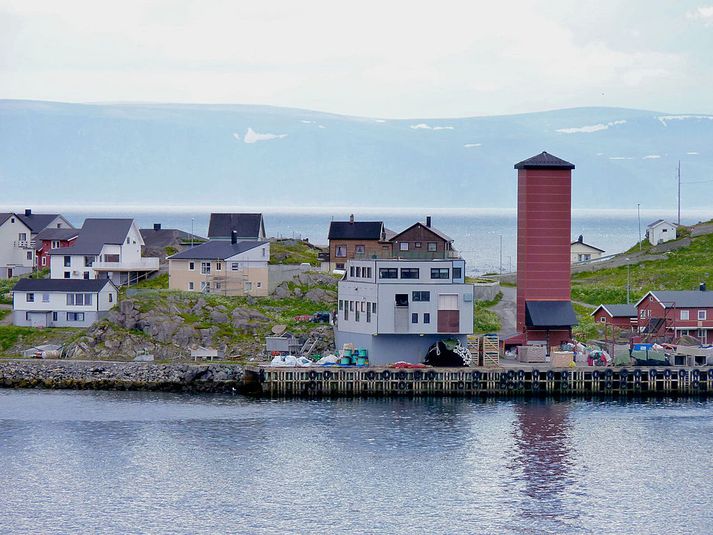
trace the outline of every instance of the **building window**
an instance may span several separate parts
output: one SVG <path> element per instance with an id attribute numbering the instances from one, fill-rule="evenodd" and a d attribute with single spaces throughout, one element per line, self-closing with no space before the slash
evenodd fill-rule
<path id="1" fill-rule="evenodd" d="M 607 317 L 603 316 L 600 318 L 600 322 L 602 323 L 606 323 L 606 318 Z"/>
<path id="2" fill-rule="evenodd" d="M 357 278 L 361 278 L 362 276 L 362 268 L 357 266 L 356 269 L 356 276 Z"/>
<path id="3" fill-rule="evenodd" d="M 338 303 L 338 310 L 341 311 L 342 311 L 344 307 L 343 306 L 343 300 L 339 300 Z"/>
<path id="4" fill-rule="evenodd" d="M 60 241 L 56 240 L 52 240 L 54 241 L 51 241 L 51 248 L 54 249 L 60 248 L 61 244 L 60 245 Z"/>
<path id="5" fill-rule="evenodd" d="M 83 312 L 67 312 L 67 321 L 70 322 L 84 322 L 85 316 Z"/>
<path id="6" fill-rule="evenodd" d="M 130 244 L 130 237 L 127 236 L 126 240 L 126 244 Z"/>
<path id="7" fill-rule="evenodd" d="M 401 268 L 401 278 L 404 279 L 418 279 L 419 277 L 419 269 L 417 268 Z"/>
<path id="8" fill-rule="evenodd" d="M 216 271 L 221 271 L 222 269 L 222 263 L 220 262 L 216 262 Z"/>
<path id="9" fill-rule="evenodd" d="M 50 294 L 48 293 L 43 293 L 42 300 L 43 303 L 49 303 L 50 301 Z"/>
<path id="10" fill-rule="evenodd" d="M 418 313 L 412 313 L 411 318 L 411 323 L 415 324 L 418 323 Z"/>
<path id="11" fill-rule="evenodd" d="M 354 311 L 354 303 L 353 301 L 349 301 L 349 309 L 350 311 Z"/>
<path id="12" fill-rule="evenodd" d="M 397 279 L 398 277 L 398 269 L 396 268 L 380 268 L 379 271 L 379 278 L 382 279 Z"/>
<path id="13" fill-rule="evenodd" d="M 371 322 L 371 303 L 367 303 L 366 310 L 366 321 L 367 323 Z"/>
<path id="14" fill-rule="evenodd" d="M 354 266 L 350 266 L 350 271 L 349 269 L 350 277 L 354 277 L 355 275 L 355 268 Z"/>
<path id="15" fill-rule="evenodd" d="M 222 283 L 220 282 L 215 282 L 215 288 L 216 290 L 220 290 L 222 287 Z"/>
<path id="16" fill-rule="evenodd" d="M 408 251 L 409 249 L 409 243 L 407 242 L 400 242 L 399 245 L 399 250 L 402 251 Z"/>
<path id="17" fill-rule="evenodd" d="M 370 267 L 366 267 L 368 268 L 364 268 L 365 272 L 366 272 L 364 276 L 365 277 L 367 278 L 371 278 L 372 274 L 372 268 Z"/>
<path id="18" fill-rule="evenodd" d="M 26 296 L 26 302 L 33 302 L 35 301 L 34 297 L 34 293 L 27 293 Z"/>
<path id="19" fill-rule="evenodd" d="M 347 255 L 347 249 L 346 245 L 337 245 L 336 248 L 335 252 L 335 256 L 341 258 L 345 258 Z"/>
<path id="20" fill-rule="evenodd" d="M 262 287 L 262 283 L 261 282 L 257 282 L 256 285 L 257 288 L 261 288 Z"/>
<path id="21" fill-rule="evenodd" d="M 355 312 L 355 321 L 358 322 L 360 321 L 360 311 L 357 309 Z"/>
<path id="22" fill-rule="evenodd" d="M 210 282 L 205 281 L 201 281 L 201 291 L 204 292 L 209 293 L 210 291 Z"/>
<path id="23" fill-rule="evenodd" d="M 365 253 L 365 245 L 356 245 L 355 247 L 355 251 L 356 255 L 364 255 Z"/>
<path id="24" fill-rule="evenodd" d="M 25 233 L 19 233 L 19 235 L 18 240 L 23 242 L 27 240 L 27 234 Z"/>
<path id="25" fill-rule="evenodd" d="M 64 267 L 70 267 L 71 265 L 71 257 L 69 256 L 65 256 L 63 257 Z"/>
<path id="26" fill-rule="evenodd" d="M 90 273 L 88 272 L 84 272 L 83 275 L 83 277 L 85 280 L 89 280 L 90 276 Z"/>
<path id="27" fill-rule="evenodd" d="M 27 251 L 26 256 L 27 260 L 32 260 L 33 256 L 33 255 L 32 251 Z"/>
<path id="28" fill-rule="evenodd" d="M 414 247 L 418 249 L 422 248 L 422 242 L 415 242 L 414 245 Z"/>
<path id="29" fill-rule="evenodd" d="M 412 300 L 415 302 L 429 302 L 430 300 L 430 291 L 415 291 L 413 292 L 412 293 Z"/>
<path id="30" fill-rule="evenodd" d="M 430 313 L 424 313 L 423 322 L 425 324 L 430 324 Z"/>
<path id="31" fill-rule="evenodd" d="M 449 268 L 432 268 L 431 271 L 431 279 L 449 279 L 450 277 L 450 272 Z"/>
<path id="32" fill-rule="evenodd" d="M 52 312 L 52 320 L 53 322 L 57 322 L 58 320 L 58 313 L 56 312 Z"/>
<path id="33" fill-rule="evenodd" d="M 453 267 L 453 279 L 461 279 L 462 277 L 462 268 L 460 267 Z"/>
<path id="34" fill-rule="evenodd" d="M 427 251 L 430 252 L 436 252 L 437 250 L 437 243 L 435 242 L 428 242 L 427 245 Z"/>
<path id="35" fill-rule="evenodd" d="M 69 279 L 71 274 L 69 273 L 71 272 L 65 271 L 63 274 L 65 279 Z"/>
<path id="36" fill-rule="evenodd" d="M 201 262 L 201 274 L 210 274 L 211 272 L 211 263 L 209 262 Z"/>
<path id="37" fill-rule="evenodd" d="M 231 265 L 231 271 L 239 271 L 240 267 L 240 264 L 237 262 L 232 262 Z"/>
<path id="38" fill-rule="evenodd" d="M 246 281 L 244 284 L 244 289 L 247 293 L 248 292 L 252 290 L 252 282 L 250 281 Z"/>
<path id="39" fill-rule="evenodd" d="M 344 319 L 345 321 L 349 319 L 349 310 L 347 306 L 345 304 L 344 313 Z"/>
<path id="40" fill-rule="evenodd" d="M 689 310 L 681 310 L 680 313 L 680 319 L 683 320 L 689 320 Z"/>
<path id="41" fill-rule="evenodd" d="M 698 320 L 706 320 L 706 310 L 698 310 L 698 316 L 697 314 Z"/>
<path id="42" fill-rule="evenodd" d="M 42 266 L 46 266 L 46 260 L 47 260 L 46 256 L 42 256 L 41 264 Z"/>
<path id="43" fill-rule="evenodd" d="M 188 289 L 189 291 L 193 291 L 194 289 L 194 282 L 190 281 L 192 282 L 188 282 Z"/>
<path id="44" fill-rule="evenodd" d="M 374 303 L 372 303 L 372 313 L 375 314 L 377 313 L 377 305 L 374 301 Z"/>
<path id="45" fill-rule="evenodd" d="M 91 267 L 95 259 L 95 257 L 91 256 L 85 256 L 84 259 L 84 266 L 87 267 Z"/>
<path id="46" fill-rule="evenodd" d="M 111 303 L 113 302 L 113 293 L 109 293 L 108 296 L 108 302 Z"/>
<path id="47" fill-rule="evenodd" d="M 266 255 L 266 248 L 262 248 L 261 251 L 262 249 L 262 256 L 265 257 Z"/>
<path id="48" fill-rule="evenodd" d="M 395 294 L 395 305 L 398 307 L 404 306 L 408 306 L 408 294 Z"/>
<path id="49" fill-rule="evenodd" d="M 193 262 L 189 262 L 189 270 L 191 271 L 195 270 L 195 263 Z"/>

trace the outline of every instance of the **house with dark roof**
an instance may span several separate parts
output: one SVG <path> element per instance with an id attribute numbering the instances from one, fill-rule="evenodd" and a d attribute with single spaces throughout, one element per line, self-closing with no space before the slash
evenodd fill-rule
<path id="1" fill-rule="evenodd" d="M 222 240 L 229 241 L 236 238 L 238 241 L 251 240 L 264 240 L 266 237 L 263 216 L 259 213 L 211 213 L 209 225 L 208 236 L 208 240 Z"/>
<path id="2" fill-rule="evenodd" d="M 49 250 L 56 249 L 72 246 L 79 235 L 79 230 L 72 228 L 56 228 L 48 227 L 43 230 L 36 236 L 35 243 L 36 265 L 41 269 L 49 267 L 50 263 Z"/>
<path id="3" fill-rule="evenodd" d="M 705 284 L 701 284 L 701 289 L 697 291 L 650 291 L 636 303 L 637 316 L 640 333 L 648 338 L 663 341 L 670 341 L 684 335 L 696 337 L 703 344 L 713 343 L 713 292 L 706 291 Z"/>
<path id="4" fill-rule="evenodd" d="M 598 324 L 602 325 L 615 327 L 628 330 L 637 328 L 637 310 L 635 305 L 631 304 L 601 304 L 590 314 Z"/>
<path id="5" fill-rule="evenodd" d="M 51 279 L 94 279 L 109 278 L 118 286 L 131 284 L 159 269 L 159 259 L 155 257 L 142 257 L 143 238 L 134 220 L 129 218 L 86 218 L 77 238 L 70 247 L 60 247 L 49 251 L 50 259 Z"/>
<path id="6" fill-rule="evenodd" d="M 409 259 L 438 259 L 459 258 L 459 254 L 453 247 L 453 239 L 433 226 L 431 216 L 426 216 L 425 224 L 418 221 L 406 229 L 390 238 L 392 255 L 394 258 Z"/>
<path id="7" fill-rule="evenodd" d="M 600 258 L 605 251 L 592 245 L 588 244 L 583 241 L 583 235 L 579 235 L 578 239 L 571 243 L 571 262 L 573 263 L 593 260 L 594 259 Z"/>
<path id="8" fill-rule="evenodd" d="M 677 226 L 674 224 L 661 219 L 659 219 L 647 225 L 646 233 L 646 237 L 651 244 L 652 245 L 657 245 L 669 241 L 675 240 L 677 235 Z"/>
<path id="9" fill-rule="evenodd" d="M 62 216 L 58 214 L 34 214 L 29 208 L 22 213 L 0 213 L 0 278 L 7 278 L 31 272 L 37 265 L 35 251 L 37 235 L 46 228 L 72 228 L 71 224 Z"/>
<path id="10" fill-rule="evenodd" d="M 352 213 L 348 221 L 331 221 L 328 234 L 329 246 L 330 268 L 344 270 L 348 260 L 361 260 L 377 258 L 392 258 L 392 243 L 388 240 L 396 234 L 386 229 L 382 221 L 356 221 Z"/>
<path id="11" fill-rule="evenodd" d="M 48 327 L 88 327 L 105 316 L 117 302 L 117 288 L 109 279 L 37 279 L 21 278 L 13 289 L 13 321 L 15 326 Z"/>
<path id="12" fill-rule="evenodd" d="M 218 240 L 210 240 L 200 245 L 168 257 L 169 269 L 169 288 L 177 290 L 217 294 L 229 296 L 267 296 L 269 292 L 269 273 L 268 264 L 270 257 L 270 241 L 242 240 L 235 239 L 230 241 Z"/>

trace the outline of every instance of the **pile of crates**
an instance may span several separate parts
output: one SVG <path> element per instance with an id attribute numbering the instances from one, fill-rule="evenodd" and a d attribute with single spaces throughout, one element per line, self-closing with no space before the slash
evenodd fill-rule
<path id="1" fill-rule="evenodd" d="M 500 365 L 499 361 L 500 355 L 500 340 L 498 335 L 494 334 L 486 334 L 481 337 L 481 353 L 480 351 L 482 366 L 485 367 L 499 367 Z"/>

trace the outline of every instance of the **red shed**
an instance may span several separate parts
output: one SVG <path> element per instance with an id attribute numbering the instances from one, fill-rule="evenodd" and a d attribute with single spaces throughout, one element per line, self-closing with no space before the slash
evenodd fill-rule
<path id="1" fill-rule="evenodd" d="M 635 305 L 631 304 L 602 304 L 591 313 L 597 323 L 605 325 L 617 327 L 623 329 L 634 329 L 637 325 L 637 310 Z"/>
<path id="2" fill-rule="evenodd" d="M 571 193 L 571 175 L 574 165 L 546 152 L 542 153 L 514 165 L 518 172 L 517 301 L 517 329 L 523 334 L 511 343 L 545 342 L 549 348 L 571 338 L 571 326 L 578 324 L 570 301 Z"/>

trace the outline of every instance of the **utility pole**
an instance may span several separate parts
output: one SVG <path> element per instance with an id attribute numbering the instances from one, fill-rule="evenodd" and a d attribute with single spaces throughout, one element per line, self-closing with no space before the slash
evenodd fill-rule
<path id="1" fill-rule="evenodd" d="M 194 219 L 192 216 L 191 221 L 191 249 L 194 245 Z"/>
<path id="2" fill-rule="evenodd" d="M 637 203 L 637 211 L 638 225 L 639 245 L 639 250 L 641 253 L 642 249 L 641 226 L 640 213 L 640 203 Z"/>
<path id="3" fill-rule="evenodd" d="M 499 272 L 501 275 L 503 270 L 502 255 L 502 245 L 503 237 L 501 233 L 500 235 L 500 249 L 499 268 Z"/>
<path id="4" fill-rule="evenodd" d="M 627 304 L 630 304 L 630 267 L 629 258 L 626 258 L 627 262 Z"/>
<path id="5" fill-rule="evenodd" d="M 678 186 L 678 204 L 677 223 L 680 227 L 681 221 L 681 163 L 679 159 L 678 164 L 677 172 Z"/>

